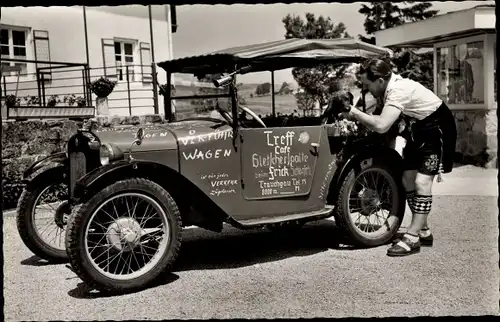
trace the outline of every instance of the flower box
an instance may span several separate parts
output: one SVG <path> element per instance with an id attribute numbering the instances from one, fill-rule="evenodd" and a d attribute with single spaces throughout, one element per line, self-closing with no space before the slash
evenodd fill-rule
<path id="1" fill-rule="evenodd" d="M 72 106 L 58 106 L 52 107 L 30 106 L 8 106 L 7 109 L 7 118 L 12 119 L 33 119 L 68 118 L 91 118 L 95 116 L 95 107 L 91 106 L 76 107 Z"/>

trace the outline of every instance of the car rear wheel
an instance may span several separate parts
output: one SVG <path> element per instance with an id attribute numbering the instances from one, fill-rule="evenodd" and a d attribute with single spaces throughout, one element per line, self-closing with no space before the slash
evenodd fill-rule
<path id="1" fill-rule="evenodd" d="M 157 184 L 149 180 L 136 178 L 116 182 L 100 191 L 79 207 L 68 223 L 66 241 L 67 253 L 74 271 L 86 284 L 100 291 L 119 293 L 135 291 L 149 286 L 160 274 L 169 269 L 176 259 L 181 245 L 181 219 L 178 207 L 170 194 Z"/>
<path id="2" fill-rule="evenodd" d="M 16 221 L 18 231 L 23 242 L 30 251 L 40 258 L 44 259 L 51 262 L 62 262 L 67 261 L 67 256 L 65 248 L 65 228 L 68 217 L 70 213 L 70 208 L 67 202 L 67 186 L 64 179 L 64 167 L 51 168 L 37 175 L 24 189 L 18 201 Z"/>
<path id="3" fill-rule="evenodd" d="M 337 206 L 334 213 L 337 224 L 344 232 L 349 241 L 355 246 L 368 247 L 373 247 L 385 244 L 393 239 L 403 219 L 405 210 L 405 196 L 402 184 L 402 173 L 389 165 L 372 158 L 361 162 L 360 166 L 351 170 L 343 180 L 337 198 Z"/>

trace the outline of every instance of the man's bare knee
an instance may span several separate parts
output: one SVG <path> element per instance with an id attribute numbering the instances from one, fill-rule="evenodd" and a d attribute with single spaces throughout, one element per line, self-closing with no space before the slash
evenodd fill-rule
<path id="1" fill-rule="evenodd" d="M 406 191 L 411 191 L 415 190 L 415 183 L 417 172 L 416 170 L 408 170 L 403 172 L 402 183 Z"/>
<path id="2" fill-rule="evenodd" d="M 415 189 L 417 194 L 422 195 L 432 195 L 432 186 L 434 178 L 434 175 L 428 175 L 420 173 L 417 173 L 415 180 Z"/>

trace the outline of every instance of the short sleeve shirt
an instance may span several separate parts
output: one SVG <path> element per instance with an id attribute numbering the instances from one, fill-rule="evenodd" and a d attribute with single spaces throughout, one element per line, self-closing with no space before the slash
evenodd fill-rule
<path id="1" fill-rule="evenodd" d="M 401 110 L 403 115 L 419 120 L 423 119 L 437 110 L 442 103 L 442 100 L 430 90 L 425 87 L 421 84 L 408 78 L 404 78 L 399 75 L 393 73 L 386 89 L 383 101 L 384 106 L 391 105 Z"/>

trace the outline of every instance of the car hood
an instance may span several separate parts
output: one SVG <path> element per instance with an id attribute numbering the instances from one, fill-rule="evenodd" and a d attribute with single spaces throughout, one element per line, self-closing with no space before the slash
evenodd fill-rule
<path id="1" fill-rule="evenodd" d="M 200 135 L 211 133 L 217 131 L 221 123 L 209 120 L 196 120 L 194 121 L 181 121 L 172 123 L 148 125 L 122 125 L 111 128 L 103 128 L 93 131 L 102 143 L 111 143 L 117 146 L 125 152 L 126 152 L 134 140 L 137 130 L 142 127 L 145 131 L 144 140 L 140 146 L 134 146 L 133 150 L 138 152 L 155 150 L 178 149 L 178 141 L 186 140 L 193 136 L 193 134 Z M 225 129 L 231 129 L 226 124 Z"/>

